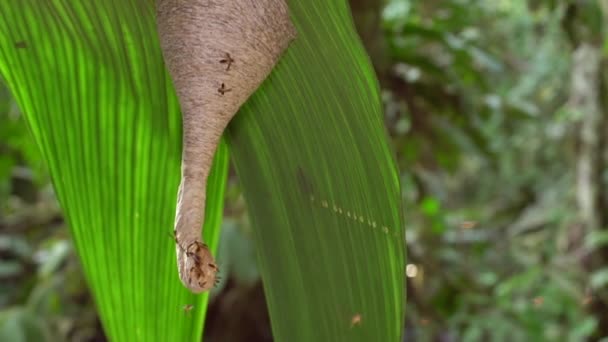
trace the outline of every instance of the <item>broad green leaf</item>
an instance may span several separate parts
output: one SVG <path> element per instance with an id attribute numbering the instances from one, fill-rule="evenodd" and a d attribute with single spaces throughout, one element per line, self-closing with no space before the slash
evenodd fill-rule
<path id="1" fill-rule="evenodd" d="M 269 78 L 240 111 L 229 127 L 228 140 L 235 165 L 243 186 L 254 228 L 259 265 L 270 312 L 274 337 L 278 341 L 399 341 L 401 336 L 404 318 L 404 232 L 400 212 L 400 190 L 398 174 L 387 142 L 377 81 L 355 31 L 346 0 L 293 0 L 288 2 L 298 35 Z"/>
<path id="2" fill-rule="evenodd" d="M 112 341 L 200 341 L 207 297 L 191 295 L 179 282 L 176 267 L 174 243 L 170 237 L 172 231 L 177 187 L 179 183 L 181 130 L 179 108 L 169 78 L 165 72 L 155 30 L 153 2 L 145 0 L 117 1 L 4 0 L 0 4 L 0 73 L 18 102 L 33 136 L 48 164 L 58 199 L 63 209 L 107 335 Z M 215 249 L 221 216 L 227 164 L 227 150 L 223 144 L 216 155 L 215 166 L 209 181 L 205 240 Z M 194 310 L 186 314 L 182 309 L 185 304 L 194 304 Z"/>
<path id="3" fill-rule="evenodd" d="M 276 341 L 398 341 L 402 334 L 404 311 L 404 234 L 401 216 L 399 180 L 384 131 L 378 85 L 369 62 L 356 35 L 345 0 L 292 1 L 288 4 L 300 35 L 263 86 L 244 107 L 229 128 L 229 140 L 255 228 L 256 248 Z M 107 333 L 112 340 L 197 340 L 200 335 L 203 299 L 195 304 L 196 315 L 189 317 L 178 310 L 195 299 L 179 286 L 174 267 L 174 246 L 166 235 L 172 224 L 179 158 L 179 124 L 176 101 L 162 66 L 153 21 L 151 0 L 66 1 L 11 0 L 0 5 L 0 70 L 24 111 L 33 134 L 48 163 L 59 198 L 67 216 Z M 221 151 L 210 183 L 206 233 L 215 233 L 227 155 Z"/>

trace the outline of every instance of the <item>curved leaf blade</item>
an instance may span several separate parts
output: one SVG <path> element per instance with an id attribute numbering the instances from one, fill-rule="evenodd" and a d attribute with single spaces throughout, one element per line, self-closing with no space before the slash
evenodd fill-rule
<path id="1" fill-rule="evenodd" d="M 153 2 L 145 0 L 115 1 L 8 0 L 0 2 L 0 72 L 22 109 L 31 132 L 48 164 L 55 189 L 69 225 L 74 242 L 99 311 L 106 334 L 114 341 L 200 341 L 208 295 L 194 296 L 181 285 L 177 275 L 174 243 L 170 237 L 180 172 L 181 125 L 178 104 L 169 78 L 164 69 L 155 27 Z M 208 188 L 205 230 L 205 240 L 214 251 L 218 241 L 228 160 L 226 145 L 222 144 L 217 153 Z M 182 309 L 185 304 L 194 304 L 193 312 L 185 313 Z"/>
<path id="2" fill-rule="evenodd" d="M 250 210 L 255 232 L 259 262 L 276 341 L 399 341 L 402 335 L 405 299 L 404 281 L 405 257 L 404 229 L 401 216 L 399 179 L 382 120 L 382 110 L 377 81 L 353 26 L 346 3 L 342 0 L 288 1 L 299 34 L 269 78 L 239 112 L 229 127 L 228 141 Z"/>

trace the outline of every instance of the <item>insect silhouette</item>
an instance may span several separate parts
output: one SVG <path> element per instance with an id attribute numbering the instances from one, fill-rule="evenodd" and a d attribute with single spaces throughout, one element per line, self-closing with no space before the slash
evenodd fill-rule
<path id="1" fill-rule="evenodd" d="M 224 58 L 220 60 L 221 65 L 222 64 L 226 64 L 227 65 L 225 70 L 228 71 L 229 71 L 231 66 L 235 61 L 231 56 L 229 53 L 226 53 Z"/>
<path id="2" fill-rule="evenodd" d="M 173 235 L 169 234 L 178 246 L 188 257 L 192 257 L 194 260 L 194 266 L 189 269 L 188 283 L 192 281 L 192 276 L 196 279 L 200 278 L 204 275 L 201 272 L 202 263 L 200 253 L 201 249 L 208 249 L 208 245 L 196 241 L 188 245 L 185 249 L 180 245 L 178 240 L 176 230 Z M 216 273 L 220 271 L 219 267 L 214 263 L 207 263 L 207 266 L 215 271 Z M 214 287 L 218 287 L 217 286 L 221 280 L 221 276 L 214 276 Z M 201 287 L 205 287 L 207 281 L 198 281 L 198 285 Z"/>
<path id="3" fill-rule="evenodd" d="M 353 328 L 355 326 L 360 325 L 362 321 L 362 317 L 361 314 L 355 314 L 351 319 L 351 328 Z"/>
<path id="4" fill-rule="evenodd" d="M 226 88 L 225 84 L 223 83 L 222 82 L 220 88 L 218 88 L 218 92 L 222 95 L 223 95 L 227 92 L 229 92 L 233 89 Z"/>
<path id="5" fill-rule="evenodd" d="M 183 310 L 187 315 L 194 307 L 194 305 L 190 304 L 188 304 L 183 306 Z"/>
<path id="6" fill-rule="evenodd" d="M 189 251 L 191 246 L 192 246 L 196 243 L 192 243 L 185 249 L 182 247 L 177 238 L 177 233 L 174 229 L 174 234 L 172 235 L 168 233 L 170 237 L 174 240 L 178 247 L 189 257 L 194 257 L 196 263 L 200 263 L 200 257 L 194 252 Z M 198 249 L 197 247 L 197 251 L 198 253 Z"/>
<path id="7" fill-rule="evenodd" d="M 25 41 L 18 41 L 16 42 L 15 42 L 14 46 L 16 47 L 14 48 L 21 49 L 26 49 L 27 47 L 27 42 Z"/>

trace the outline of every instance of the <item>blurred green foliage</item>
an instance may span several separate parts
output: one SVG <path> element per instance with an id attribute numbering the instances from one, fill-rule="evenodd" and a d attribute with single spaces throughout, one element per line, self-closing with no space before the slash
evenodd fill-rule
<path id="1" fill-rule="evenodd" d="M 364 40 L 383 40 L 382 50 L 370 51 L 382 82 L 387 127 L 392 137 L 402 175 L 408 247 L 408 276 L 407 341 L 576 341 L 605 337 L 596 308 L 608 308 L 608 265 L 587 269 L 581 259 L 608 247 L 608 230 L 587 231 L 581 239 L 572 236 L 580 222 L 576 196 L 576 169 L 581 112 L 569 103 L 573 52 L 578 43 L 589 41 L 603 49 L 603 66 L 608 64 L 607 5 L 605 1 L 443 0 L 393 0 L 383 5 L 373 0 L 351 0 L 366 11 L 377 11 L 378 21 L 366 20 L 360 25 L 378 25 L 379 35 L 364 36 Z M 40 340 L 40 336 L 74 340 L 93 340 L 103 338 L 55 204 L 43 165 L 16 108 L 5 89 L 0 89 L 0 307 L 0 336 L 11 336 L 13 341 Z M 226 212 L 227 220 L 218 260 L 231 276 L 224 280 L 211 305 L 209 334 L 223 341 L 221 330 L 240 305 L 262 317 L 264 300 L 240 302 L 236 298 L 264 297 L 254 286 L 259 281 L 246 211 L 237 181 L 231 176 Z M 249 333 L 249 340 L 268 338 L 268 326 Z M 608 173 L 602 168 L 598 189 L 605 189 Z M 602 98 L 608 98 L 606 83 L 598 90 Z M 251 325 L 267 324 L 267 319 L 251 319 Z M 608 112 L 607 100 L 601 102 L 604 117 Z"/>
<path id="2" fill-rule="evenodd" d="M 408 281 L 408 333 L 411 340 L 516 341 L 579 341 L 598 334 L 598 320 L 590 309 L 592 301 L 603 301 L 591 294 L 593 288 L 606 288 L 605 268 L 591 273 L 581 267 L 579 254 L 592 253 L 591 246 L 572 246 L 571 227 L 578 224 L 578 210 L 575 196 L 578 128 L 581 114 L 568 105 L 573 48 L 584 38 L 570 36 L 565 26 L 573 2 L 495 1 L 391 1 L 382 12 L 384 36 L 387 41 L 390 69 L 386 71 L 387 122 L 393 136 L 403 177 L 409 260 L 417 268 Z M 587 21 L 588 8 L 585 15 L 572 22 L 577 31 L 606 37 L 597 21 Z M 603 18 L 597 2 L 586 1 L 596 9 L 591 14 Z"/>

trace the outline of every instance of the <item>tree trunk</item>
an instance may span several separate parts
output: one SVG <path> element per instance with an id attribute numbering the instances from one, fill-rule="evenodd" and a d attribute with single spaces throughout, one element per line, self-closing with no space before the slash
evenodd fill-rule
<path id="1" fill-rule="evenodd" d="M 606 102 L 602 100 L 605 90 L 603 73 L 602 31 L 607 29 L 584 21 L 584 16 L 574 15 L 574 18 L 569 18 L 571 28 L 577 28 L 578 30 L 571 29 L 569 33 L 575 48 L 572 57 L 571 83 L 569 107 L 579 115 L 578 152 L 576 163 L 576 196 L 579 213 L 579 224 L 573 226 L 569 233 L 570 244 L 578 248 L 585 248 L 584 239 L 592 233 L 604 229 L 608 223 L 608 217 L 605 213 L 608 199 L 602 190 L 604 183 L 601 176 L 607 162 L 604 149 L 608 140 L 606 129 L 608 122 L 605 118 L 606 110 Z M 593 338 L 608 336 L 608 303 L 605 292 L 601 289 L 591 289 L 589 311 L 593 313 L 598 321 L 598 328 Z M 593 273 L 605 266 L 606 255 L 602 255 L 602 249 L 585 251 L 581 266 L 587 270 L 592 278 Z M 600 17 L 607 18 L 608 1 L 597 2 L 602 13 Z M 588 14 L 598 9 L 580 6 L 573 13 L 584 11 Z"/>
<path id="2" fill-rule="evenodd" d="M 602 130 L 602 116 L 599 98 L 601 55 L 601 48 L 583 42 L 574 52 L 572 60 L 571 89 L 569 104 L 571 108 L 580 114 L 579 149 L 576 170 L 576 190 L 577 200 L 580 211 L 580 220 L 585 234 L 599 228 L 601 219 L 598 204 L 598 189 L 600 182 L 599 178 L 601 158 L 600 141 Z"/>

